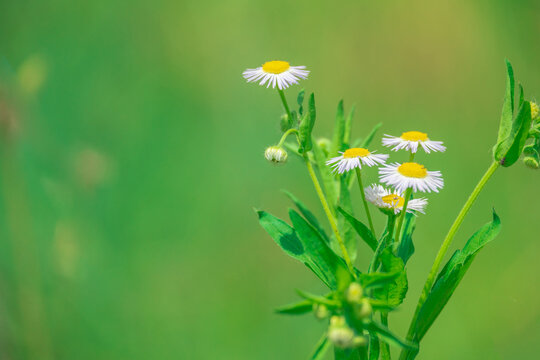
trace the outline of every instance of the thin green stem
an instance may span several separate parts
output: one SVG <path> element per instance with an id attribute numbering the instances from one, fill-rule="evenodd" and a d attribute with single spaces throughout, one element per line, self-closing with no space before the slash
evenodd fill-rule
<path id="1" fill-rule="evenodd" d="M 388 343 L 383 340 L 380 341 L 381 356 L 382 360 L 391 360 L 391 356 L 390 349 Z M 380 315 L 381 319 L 381 323 L 388 328 L 388 313 L 382 311 Z"/>
<path id="2" fill-rule="evenodd" d="M 393 236 L 393 231 L 395 226 L 395 222 L 396 216 L 393 214 L 389 214 L 387 221 L 387 228 L 389 233 L 388 236 L 385 236 L 380 240 L 378 245 L 372 258 L 368 269 L 368 273 L 371 273 L 377 270 L 377 261 L 381 251 L 385 246 L 385 245 L 389 240 L 391 243 Z"/>
<path id="3" fill-rule="evenodd" d="M 488 181 L 500 165 L 498 162 L 494 161 L 480 180 L 464 205 L 456 218 L 443 242 L 428 276 L 417 305 L 416 310 L 410 325 L 407 337 L 411 341 L 413 338 L 416 324 L 420 310 L 426 300 L 447 251 L 451 244 L 454 237 L 471 208 Z M 402 351 L 400 359 L 407 359 L 408 353 L 407 351 Z"/>
<path id="4" fill-rule="evenodd" d="M 278 144 L 277 143 L 277 147 L 281 147 L 285 141 L 288 136 L 293 133 L 298 133 L 298 130 L 293 128 L 288 130 L 282 135 L 282 136 Z"/>
<path id="5" fill-rule="evenodd" d="M 344 243 L 342 239 L 337 226 L 336 221 L 331 211 L 323 191 L 317 178 L 311 162 L 310 162 L 305 155 L 304 158 L 309 173 L 314 185 L 315 189 L 320 200 L 331 227 L 335 235 L 340 247 L 344 257 L 346 263 L 352 275 L 356 278 L 356 274 L 349 255 Z"/>
<path id="6" fill-rule="evenodd" d="M 284 107 L 289 118 L 289 120 L 290 122 L 292 118 L 291 112 L 290 110 L 284 93 L 283 90 L 279 89 L 277 90 L 279 94 Z"/>
<path id="7" fill-rule="evenodd" d="M 400 242 L 401 240 L 401 232 L 404 221 L 405 220 L 407 207 L 412 193 L 412 188 L 408 188 L 405 193 L 404 200 L 403 208 L 402 208 L 397 229 L 396 236 L 397 241 Z"/>
<path id="8" fill-rule="evenodd" d="M 369 225 L 373 235 L 375 236 L 375 232 L 372 220 L 367 202 L 365 197 L 365 193 L 362 181 L 361 170 L 361 169 L 357 167 L 356 169 L 356 173 L 362 199 L 366 213 L 368 219 Z"/>

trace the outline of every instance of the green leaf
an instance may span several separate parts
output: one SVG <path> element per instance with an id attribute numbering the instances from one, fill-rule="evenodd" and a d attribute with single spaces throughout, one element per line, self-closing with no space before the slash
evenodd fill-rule
<path id="1" fill-rule="evenodd" d="M 508 149 L 505 154 L 501 159 L 501 163 L 504 167 L 508 167 L 514 164 L 518 160 L 522 153 L 526 142 L 528 138 L 532 122 L 531 113 L 530 102 L 526 101 L 525 100 L 520 108 L 513 124 L 509 141 L 504 142 L 502 146 L 502 151 L 508 147 Z"/>
<path id="2" fill-rule="evenodd" d="M 330 240 L 319 222 L 313 213 L 307 208 L 303 202 L 302 202 L 296 197 L 291 193 L 286 190 L 281 190 L 296 206 L 300 212 L 304 217 L 319 233 L 328 244 Z"/>
<path id="3" fill-rule="evenodd" d="M 342 349 L 335 347 L 334 348 L 334 356 L 335 360 L 360 360 L 360 357 L 358 349 Z"/>
<path id="4" fill-rule="evenodd" d="M 339 302 L 332 300 L 327 297 L 330 295 L 324 296 L 317 295 L 297 289 L 296 290 L 297 294 L 301 297 L 309 301 L 313 304 L 313 303 L 320 304 L 328 306 L 333 307 L 339 306 Z"/>
<path id="5" fill-rule="evenodd" d="M 329 151 L 330 156 L 337 156 L 337 152 L 342 149 L 345 129 L 345 125 L 344 108 L 343 100 L 341 100 L 338 105 L 337 110 L 333 136 L 331 144 Z"/>
<path id="6" fill-rule="evenodd" d="M 399 337 L 391 332 L 387 327 L 381 324 L 377 323 L 373 321 L 366 325 L 367 330 L 371 332 L 377 333 L 380 338 L 384 340 L 389 344 L 405 349 L 412 350 L 417 350 L 418 346 L 415 344 Z"/>
<path id="7" fill-rule="evenodd" d="M 497 146 L 508 138 L 512 126 L 512 122 L 514 107 L 514 75 L 513 71 L 512 66 L 508 60 L 505 60 L 506 65 L 507 69 L 507 76 L 506 89 L 504 98 L 502 111 L 499 129 L 497 142 Z M 495 158 L 500 161 L 500 158 Z"/>
<path id="8" fill-rule="evenodd" d="M 358 276 L 358 279 L 362 287 L 366 289 L 383 287 L 387 285 L 395 282 L 397 278 L 403 273 L 399 270 L 394 272 L 382 273 L 363 273 Z"/>
<path id="9" fill-rule="evenodd" d="M 303 114 L 303 106 L 305 91 L 304 87 L 303 90 L 302 88 L 298 94 L 297 99 L 297 103 L 299 107 L 299 111 L 298 111 L 301 117 Z"/>
<path id="10" fill-rule="evenodd" d="M 305 153 L 312 149 L 312 135 L 311 135 L 314 124 L 316 117 L 315 101 L 314 94 L 312 93 L 309 100 L 309 108 L 307 113 L 303 117 L 299 127 L 299 136 L 300 144 L 299 153 Z"/>
<path id="11" fill-rule="evenodd" d="M 518 107 L 521 107 L 524 101 L 524 90 L 522 85 L 520 83 L 519 86 L 519 102 Z"/>
<path id="12" fill-rule="evenodd" d="M 375 237 L 369 228 L 361 222 L 348 213 L 340 207 L 337 207 L 339 211 L 352 226 L 358 234 L 371 249 L 374 250 L 377 248 L 378 243 Z"/>
<path id="13" fill-rule="evenodd" d="M 397 254 L 403 261 L 405 265 L 410 257 L 411 257 L 415 250 L 412 239 L 412 235 L 415 229 L 416 216 L 411 213 L 407 213 L 404 221 L 402 233 L 401 241 L 398 246 L 397 250 Z"/>
<path id="14" fill-rule="evenodd" d="M 312 312 L 313 308 L 313 302 L 309 300 L 305 300 L 291 304 L 285 305 L 275 309 L 275 313 L 276 312 L 280 314 L 293 315 L 299 315 L 304 314 L 310 312 Z"/>
<path id="15" fill-rule="evenodd" d="M 353 105 L 345 121 L 345 126 L 343 138 L 343 144 L 344 148 L 348 148 L 350 147 L 351 139 L 352 119 L 354 115 L 355 109 L 355 105 Z"/>
<path id="16" fill-rule="evenodd" d="M 310 360 L 323 360 L 325 356 L 325 355 L 330 348 L 332 344 L 328 341 L 326 332 L 324 333 L 316 345 L 314 350 L 311 356 L 310 355 Z"/>
<path id="17" fill-rule="evenodd" d="M 420 341 L 431 326 L 447 303 L 468 269 L 477 254 L 485 245 L 496 237 L 500 230 L 500 219 L 493 210 L 493 220 L 478 230 L 467 242 L 462 250 L 457 250 L 439 274 L 437 279 L 420 311 L 416 325 L 415 332 L 415 340 Z"/>
<path id="18" fill-rule="evenodd" d="M 380 257 L 382 265 L 382 270 L 388 273 L 399 273 L 393 282 L 389 284 L 384 288 L 375 290 L 374 295 L 375 298 L 387 301 L 389 305 L 396 307 L 401 304 L 406 295 L 408 288 L 408 283 L 406 273 L 404 269 L 404 264 L 402 259 L 393 254 L 390 246 L 381 252 Z"/>
<path id="19" fill-rule="evenodd" d="M 344 243 L 352 262 L 356 261 L 357 253 L 357 241 L 354 230 L 351 224 L 348 220 L 343 217 L 338 217 L 338 227 L 343 238 Z M 352 202 L 351 200 L 349 188 L 347 187 L 348 177 L 351 174 L 344 174 L 339 178 L 340 184 L 339 208 L 344 210 L 349 214 L 353 214 Z"/>
<path id="20" fill-rule="evenodd" d="M 310 261 L 309 265 L 314 272 L 332 289 L 338 288 L 338 273 L 347 272 L 347 268 L 342 259 L 333 252 L 312 225 L 311 225 L 293 209 L 289 209 L 289 216 L 295 230 L 305 249 L 306 254 Z"/>
<path id="21" fill-rule="evenodd" d="M 335 289 L 337 286 L 335 275 L 336 268 L 340 266 L 341 259 L 330 250 L 314 229 L 297 214 L 293 216 L 301 233 L 300 235 L 295 229 L 280 219 L 264 211 L 257 211 L 259 222 L 276 243 L 290 256 L 304 263 L 310 269 L 329 287 Z M 330 269 L 334 270 L 334 273 L 330 273 Z M 329 260 L 331 264 L 324 262 Z M 341 266 L 346 266 L 342 263 Z"/>
<path id="22" fill-rule="evenodd" d="M 362 142 L 360 147 L 365 148 L 366 148 L 369 146 L 373 139 L 375 135 L 378 130 L 382 125 L 382 123 L 378 123 L 378 124 L 374 126 L 374 127 L 368 135 Z"/>

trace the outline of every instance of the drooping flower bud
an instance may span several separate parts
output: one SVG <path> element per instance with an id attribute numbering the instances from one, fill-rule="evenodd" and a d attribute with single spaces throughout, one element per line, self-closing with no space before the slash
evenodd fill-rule
<path id="1" fill-rule="evenodd" d="M 270 146 L 272 147 L 268 147 L 265 151 L 265 158 L 269 161 L 276 164 L 283 163 L 287 162 L 288 155 L 286 151 L 282 148 L 277 146 Z"/>
<path id="2" fill-rule="evenodd" d="M 532 156 L 525 156 L 523 160 L 525 165 L 530 168 L 533 169 L 539 169 L 540 167 L 540 163 L 538 159 Z"/>
<path id="3" fill-rule="evenodd" d="M 359 283 L 354 282 L 349 285 L 349 286 L 346 291 L 346 298 L 347 302 L 352 303 L 360 303 L 361 300 L 363 295 L 363 290 Z"/>

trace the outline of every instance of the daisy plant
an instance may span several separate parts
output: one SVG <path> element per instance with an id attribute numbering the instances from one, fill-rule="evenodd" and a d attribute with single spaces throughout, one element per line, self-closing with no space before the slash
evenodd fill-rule
<path id="1" fill-rule="evenodd" d="M 407 263 L 414 253 L 413 237 L 417 215 L 425 215 L 428 202 L 424 194 L 440 192 L 444 186 L 442 172 L 424 167 L 420 158 L 447 150 L 442 141 L 432 140 L 422 129 L 408 130 L 399 136 L 384 135 L 380 145 L 405 154 L 400 156 L 406 161 L 387 162 L 390 155 L 378 152 L 373 141 L 380 123 L 362 139 L 351 140 L 354 106 L 347 115 L 342 101 L 338 104 L 334 131 L 331 137 L 314 139 L 312 133 L 316 118 L 315 95 L 311 94 L 305 106 L 304 89 L 296 97 L 296 107 L 290 107 L 284 90 L 308 77 L 309 71 L 303 66 L 291 66 L 287 61 L 270 61 L 257 68 L 246 70 L 243 74 L 247 81 L 276 88 L 285 113 L 280 120 L 282 135 L 278 142 L 265 150 L 264 157 L 275 165 L 287 162 L 289 152 L 299 158 L 306 168 L 331 231 L 327 233 L 326 227 L 301 200 L 289 192 L 285 192 L 297 209 L 289 209 L 290 224 L 261 209 L 256 211 L 260 224 L 278 245 L 290 256 L 305 264 L 321 281 L 328 290 L 322 294 L 296 291 L 302 300 L 276 309 L 279 314 L 298 315 L 311 312 L 328 326 L 309 359 L 323 359 L 332 348 L 336 359 L 391 359 L 390 345 L 401 350 L 399 360 L 413 360 L 419 352 L 421 341 L 447 303 L 479 251 L 499 233 L 501 224 L 499 217 L 493 210 L 492 220 L 473 234 L 461 249 L 456 251 L 441 269 L 445 256 L 464 219 L 488 181 L 499 168 L 512 166 L 522 156 L 526 166 L 537 170 L 540 166 L 540 122 L 538 104 L 524 99 L 523 87 L 519 86 L 519 101 L 514 103 L 515 82 L 511 65 L 507 62 L 507 85 L 497 141 L 493 149 L 493 161 L 465 203 L 448 232 L 429 272 L 406 335 L 402 337 L 389 329 L 389 314 L 400 306 L 408 292 Z M 377 168 L 380 184 L 363 185 L 363 171 L 377 171 L 370 168 Z M 372 252 L 370 264 L 358 264 L 355 257 L 360 250 Z M 362 213 L 355 215 L 354 182 L 359 186 Z M 386 218 L 384 229 L 375 229 L 371 211 Z M 358 238 L 367 246 L 359 247 Z"/>

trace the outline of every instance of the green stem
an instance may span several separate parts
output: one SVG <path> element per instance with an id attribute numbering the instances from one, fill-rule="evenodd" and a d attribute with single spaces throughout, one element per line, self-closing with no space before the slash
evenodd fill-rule
<path id="1" fill-rule="evenodd" d="M 291 121 L 292 117 L 288 104 L 286 100 L 285 95 L 283 91 L 284 90 L 279 89 L 277 90 L 279 94 L 284 107 L 289 118 L 289 121 Z"/>
<path id="2" fill-rule="evenodd" d="M 413 338 L 416 324 L 420 310 L 426 300 L 440 267 L 446 253 L 451 244 L 454 237 L 472 206 L 485 186 L 488 181 L 500 165 L 498 162 L 494 161 L 480 180 L 462 208 L 443 242 L 428 276 L 417 305 L 416 310 L 410 325 L 407 337 L 411 341 Z M 408 351 L 402 351 L 400 359 L 407 359 Z"/>
<path id="3" fill-rule="evenodd" d="M 378 265 L 377 262 L 381 252 L 387 242 L 387 238 L 391 243 L 393 236 L 393 231 L 395 226 L 395 222 L 396 216 L 393 214 L 389 214 L 387 221 L 387 228 L 389 232 L 389 236 L 384 236 L 379 242 L 371 261 L 368 269 L 368 273 L 371 273 L 377 270 Z"/>
<path id="4" fill-rule="evenodd" d="M 346 263 L 351 273 L 355 278 L 357 277 L 355 272 L 347 250 L 339 232 L 337 225 L 324 194 L 319 182 L 317 178 L 312 165 L 308 158 L 304 154 L 304 159 L 315 188 L 327 217 L 338 242 L 344 257 Z"/>
<path id="5" fill-rule="evenodd" d="M 400 242 L 401 240 L 401 230 L 406 216 L 406 212 L 407 208 L 412 192 L 412 188 L 408 188 L 405 194 L 403 207 L 401 211 L 399 222 L 397 229 L 396 236 L 397 241 Z"/>
<path id="6" fill-rule="evenodd" d="M 367 202 L 365 197 L 365 193 L 362 181 L 361 174 L 361 169 L 357 167 L 356 169 L 356 173 L 360 190 L 361 195 L 364 206 L 372 234 L 375 236 L 375 232 L 372 220 Z"/>
<path id="7" fill-rule="evenodd" d="M 277 143 L 277 147 L 281 147 L 285 141 L 289 134 L 290 135 L 292 133 L 298 133 L 298 130 L 293 128 L 288 130 L 287 130 L 282 136 L 278 144 Z"/>
<path id="8" fill-rule="evenodd" d="M 388 343 L 383 340 L 380 341 L 381 354 L 382 360 L 391 360 L 391 356 L 390 349 Z M 381 319 L 381 323 L 384 325 L 388 328 L 388 313 L 382 311 L 380 315 Z"/>

